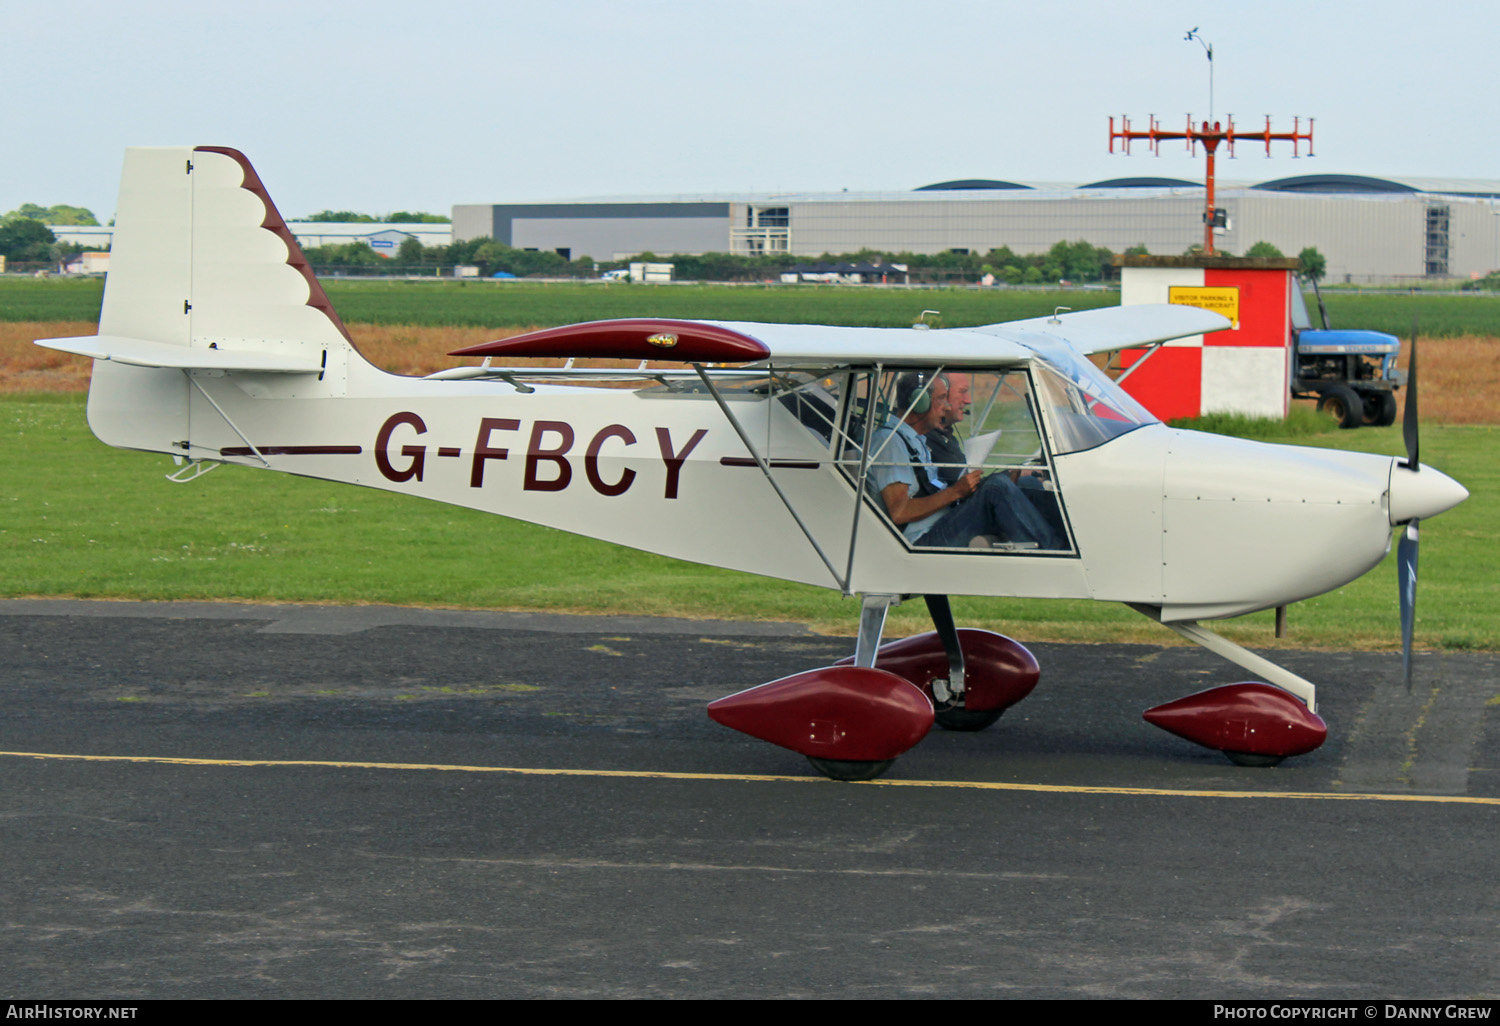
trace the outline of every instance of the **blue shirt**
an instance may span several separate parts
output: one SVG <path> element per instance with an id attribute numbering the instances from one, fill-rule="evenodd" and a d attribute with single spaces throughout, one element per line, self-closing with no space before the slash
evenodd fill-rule
<path id="1" fill-rule="evenodd" d="M 870 468 L 870 476 L 878 493 L 883 493 L 888 486 L 899 483 L 907 485 L 911 498 L 919 494 L 918 474 L 925 475 L 933 491 L 941 491 L 946 486 L 932 468 L 933 458 L 925 439 L 904 421 L 892 428 L 888 425 L 875 430 L 872 441 L 874 458 Z M 901 526 L 904 536 L 913 543 L 949 511 L 947 507 Z M 912 462 L 914 453 L 917 463 Z"/>

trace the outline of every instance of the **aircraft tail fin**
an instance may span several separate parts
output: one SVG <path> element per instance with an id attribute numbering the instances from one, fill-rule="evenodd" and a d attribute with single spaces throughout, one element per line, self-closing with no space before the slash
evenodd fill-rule
<path id="1" fill-rule="evenodd" d="M 182 454 L 190 437 L 189 421 L 195 407 L 189 375 L 197 370 L 297 376 L 299 396 L 341 394 L 350 364 L 361 362 L 343 325 L 249 161 L 238 151 L 223 147 L 130 148 L 126 154 L 98 336 L 43 341 L 39 344 L 95 357 L 89 402 L 89 425 L 102 440 L 116 446 Z"/>

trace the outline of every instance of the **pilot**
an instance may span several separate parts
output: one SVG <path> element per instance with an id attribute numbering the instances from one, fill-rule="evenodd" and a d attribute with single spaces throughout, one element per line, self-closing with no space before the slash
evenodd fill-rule
<path id="1" fill-rule="evenodd" d="M 933 456 L 925 438 L 947 414 L 949 383 L 922 371 L 900 375 L 896 384 L 896 406 L 905 416 L 894 425 L 876 430 L 872 443 L 877 456 L 870 472 L 888 513 L 910 542 L 924 546 L 967 547 L 976 535 L 999 535 L 1012 542 L 1035 542 L 1040 549 L 1063 549 L 1063 539 L 1006 474 L 983 475 L 980 470 L 962 471 L 952 484 L 945 484 L 938 475 Z"/>

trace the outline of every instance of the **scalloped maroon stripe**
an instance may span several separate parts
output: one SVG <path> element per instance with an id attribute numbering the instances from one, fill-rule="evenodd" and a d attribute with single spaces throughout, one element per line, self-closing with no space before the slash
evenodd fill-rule
<path id="1" fill-rule="evenodd" d="M 758 339 L 724 327 L 692 321 L 644 318 L 588 322 L 548 329 L 451 351 L 452 356 L 569 357 L 664 360 L 668 361 L 741 363 L 766 359 L 771 355 L 768 347 Z M 674 339 L 670 345 L 650 342 L 651 337 L 663 341 L 668 335 Z"/>
<path id="2" fill-rule="evenodd" d="M 304 276 L 309 286 L 309 297 L 306 304 L 323 313 L 352 345 L 352 339 L 312 270 L 299 245 L 252 166 L 243 153 L 230 147 L 197 146 L 194 151 L 218 153 L 229 157 L 241 165 L 244 176 L 241 187 L 253 193 L 263 202 L 266 212 L 261 227 L 276 234 L 288 247 L 287 263 Z"/>

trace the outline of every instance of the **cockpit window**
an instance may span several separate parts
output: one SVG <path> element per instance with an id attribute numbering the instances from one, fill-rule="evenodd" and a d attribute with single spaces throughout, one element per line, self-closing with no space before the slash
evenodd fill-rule
<path id="1" fill-rule="evenodd" d="M 912 549 L 1019 554 L 1055 554 L 1073 550 L 1037 417 L 1038 405 L 1029 373 L 1023 368 L 888 368 L 849 372 L 834 439 L 835 463 Z"/>
<path id="2" fill-rule="evenodd" d="M 1055 450 L 1061 454 L 1089 449 L 1144 425 L 1160 423 L 1154 416 L 1086 359 L 1068 346 L 1048 347 L 1036 363 L 1038 388 L 1045 393 L 1051 417 Z"/>

